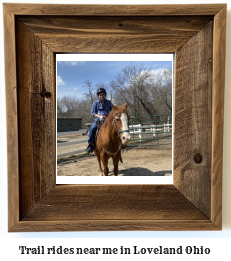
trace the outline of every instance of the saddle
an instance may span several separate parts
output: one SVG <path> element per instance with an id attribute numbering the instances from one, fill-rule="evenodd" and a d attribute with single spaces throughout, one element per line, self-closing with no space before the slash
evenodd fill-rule
<path id="1" fill-rule="evenodd" d="M 106 118 L 105 116 L 103 119 L 98 119 L 97 124 L 96 122 L 97 129 L 99 132 L 99 130 L 104 122 Z M 98 133 L 98 132 L 97 132 L 97 133 Z"/>

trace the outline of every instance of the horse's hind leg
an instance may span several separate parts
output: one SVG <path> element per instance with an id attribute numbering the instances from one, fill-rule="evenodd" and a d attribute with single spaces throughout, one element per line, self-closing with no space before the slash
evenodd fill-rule
<path id="1" fill-rule="evenodd" d="M 101 165 L 101 161 L 100 156 L 97 155 L 97 158 L 99 166 L 99 171 L 101 176 L 103 176 L 103 171 Z"/>

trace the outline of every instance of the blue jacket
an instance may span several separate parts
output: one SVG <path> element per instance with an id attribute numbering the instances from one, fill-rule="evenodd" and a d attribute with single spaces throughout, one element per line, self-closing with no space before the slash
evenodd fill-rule
<path id="1" fill-rule="evenodd" d="M 99 98 L 98 100 L 94 101 L 93 105 L 92 106 L 91 113 L 92 115 L 96 114 L 101 115 L 108 115 L 111 110 L 112 110 L 111 101 L 106 99 L 105 98 L 104 105 L 105 103 L 105 108 L 103 108 L 103 106 Z"/>

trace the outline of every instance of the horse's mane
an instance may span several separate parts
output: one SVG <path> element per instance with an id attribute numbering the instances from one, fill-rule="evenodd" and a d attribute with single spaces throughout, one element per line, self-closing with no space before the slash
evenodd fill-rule
<path id="1" fill-rule="evenodd" d="M 122 112 L 126 112 L 126 108 L 125 108 L 122 106 L 114 106 L 113 104 L 114 108 L 110 112 L 104 122 L 103 125 L 105 128 L 110 127 L 111 123 L 112 123 L 113 115 L 114 112 L 118 111 Z"/>
<path id="2" fill-rule="evenodd" d="M 110 127 L 111 121 L 112 123 L 113 115 L 113 110 L 111 111 L 110 112 L 106 118 L 102 126 L 106 127 L 104 128 Z"/>

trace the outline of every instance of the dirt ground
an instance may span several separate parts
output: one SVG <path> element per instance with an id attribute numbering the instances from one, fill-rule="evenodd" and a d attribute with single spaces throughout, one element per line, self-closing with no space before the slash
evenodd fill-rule
<path id="1" fill-rule="evenodd" d="M 149 146 L 137 147 L 127 150 L 123 150 L 122 155 L 123 163 L 119 162 L 119 176 L 172 176 L 172 145 L 164 145 L 162 146 Z M 83 157 L 72 157 L 67 160 L 63 161 L 57 163 L 57 176 L 99 176 L 97 159 L 95 155 L 88 155 Z M 109 159 L 109 175 L 113 175 L 113 166 L 112 159 Z"/>

